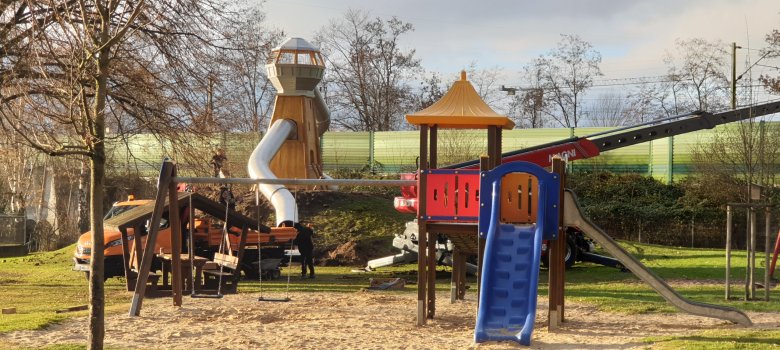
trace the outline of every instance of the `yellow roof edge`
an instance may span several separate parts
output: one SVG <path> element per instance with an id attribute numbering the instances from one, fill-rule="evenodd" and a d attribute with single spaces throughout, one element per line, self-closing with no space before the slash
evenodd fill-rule
<path id="1" fill-rule="evenodd" d="M 503 129 L 513 129 L 515 124 L 512 120 L 505 116 L 432 116 L 410 115 L 406 115 L 407 122 L 413 125 L 437 125 L 443 128 L 453 128 L 464 129 L 468 128 L 479 129 L 485 128 L 489 126 L 499 126 Z"/>

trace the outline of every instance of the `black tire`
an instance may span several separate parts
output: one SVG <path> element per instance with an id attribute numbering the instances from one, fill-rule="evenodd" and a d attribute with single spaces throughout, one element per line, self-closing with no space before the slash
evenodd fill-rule
<path id="1" fill-rule="evenodd" d="M 571 239 L 567 239 L 567 248 L 566 253 L 564 258 L 565 262 L 565 266 L 567 269 L 572 267 L 575 263 L 577 261 L 578 253 L 579 252 L 576 248 L 575 243 Z M 548 245 L 548 250 L 545 255 L 541 260 L 542 265 L 546 268 L 549 268 L 550 265 L 549 260 L 551 254 Z M 551 240 L 548 244 L 552 244 Z"/>
<path id="2" fill-rule="evenodd" d="M 576 247 L 574 242 L 571 240 L 567 240 L 567 248 L 565 258 L 564 256 L 565 262 L 565 266 L 567 269 L 572 267 L 575 263 L 577 259 L 579 251 Z"/>
<path id="3" fill-rule="evenodd" d="M 251 264 L 242 264 L 241 269 L 242 272 L 244 276 L 244 279 L 250 280 L 254 280 L 258 279 L 258 274 L 257 267 Z"/>

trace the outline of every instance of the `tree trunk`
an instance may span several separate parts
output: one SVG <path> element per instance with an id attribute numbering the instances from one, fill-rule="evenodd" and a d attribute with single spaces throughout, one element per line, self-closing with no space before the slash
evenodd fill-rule
<path id="1" fill-rule="evenodd" d="M 107 94 L 107 82 L 110 71 L 110 45 L 103 45 L 97 56 L 96 90 L 93 111 L 94 121 L 91 132 L 95 139 L 92 144 L 91 171 L 91 191 L 90 206 L 92 241 L 91 275 L 90 282 L 90 319 L 88 345 L 88 350 L 102 350 L 105 335 L 104 312 L 105 299 L 104 288 L 104 246 L 103 211 L 105 164 L 105 113 Z M 109 28 L 106 20 L 100 32 L 100 43 L 109 43 Z"/>
<path id="2" fill-rule="evenodd" d="M 80 233 L 86 232 L 89 228 L 90 223 L 88 211 L 89 205 L 88 199 L 89 195 L 87 189 L 87 182 L 89 182 L 87 167 L 87 159 L 82 159 L 81 171 L 80 172 L 79 177 L 78 194 L 77 192 L 78 202 L 77 208 L 78 216 L 78 229 Z"/>
<path id="3" fill-rule="evenodd" d="M 98 350 L 103 349 L 103 341 L 105 332 L 104 323 L 104 307 L 105 303 L 104 288 L 104 241 L 103 218 L 103 201 L 105 166 L 105 158 L 99 154 L 104 153 L 102 144 L 97 144 L 95 148 L 95 154 L 91 160 L 91 175 L 90 188 L 91 192 L 90 203 L 90 208 L 92 240 L 92 252 L 90 264 L 90 313 L 88 342 L 90 350 Z"/>

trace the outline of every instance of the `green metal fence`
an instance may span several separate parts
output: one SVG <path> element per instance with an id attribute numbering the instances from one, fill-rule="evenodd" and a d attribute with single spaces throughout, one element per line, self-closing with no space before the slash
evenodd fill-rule
<path id="1" fill-rule="evenodd" d="M 177 154 L 171 145 L 148 135 L 132 136 L 127 143 L 114 142 L 109 149 L 111 169 L 117 171 L 127 170 L 138 171 L 145 176 L 156 176 L 163 157 L 169 156 L 178 161 L 183 172 L 194 174 L 204 172 L 213 153 L 218 147 L 226 150 L 232 176 L 246 176 L 246 164 L 250 154 L 262 137 L 258 133 L 222 133 L 210 138 L 192 139 L 199 151 L 192 154 Z M 391 132 L 326 132 L 321 141 L 323 162 L 326 172 L 338 169 L 368 169 L 384 173 L 406 172 L 416 169 L 416 161 L 419 151 L 419 133 L 415 131 L 395 131 Z M 695 146 L 709 142 L 714 132 L 721 132 L 727 125 L 715 129 L 695 132 L 627 147 L 604 153 L 598 157 L 572 162 L 571 171 L 583 171 L 604 170 L 619 173 L 637 173 L 649 175 L 667 182 L 686 176 L 692 171 L 691 155 Z M 486 132 L 477 130 L 442 130 L 439 134 L 439 165 L 445 165 L 473 159 L 485 152 Z M 504 131 L 502 148 L 505 152 L 572 137 L 590 135 L 611 128 L 525 129 Z"/>

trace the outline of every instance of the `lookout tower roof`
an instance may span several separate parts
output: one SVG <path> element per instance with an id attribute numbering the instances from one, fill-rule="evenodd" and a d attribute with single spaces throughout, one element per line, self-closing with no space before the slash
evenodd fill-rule
<path id="1" fill-rule="evenodd" d="M 296 37 L 290 37 L 285 41 L 277 47 L 272 50 L 275 51 L 286 50 L 307 51 L 320 51 L 318 48 L 302 38 Z"/>
<path id="2" fill-rule="evenodd" d="M 506 129 L 512 129 L 515 125 L 507 116 L 497 113 L 484 102 L 472 85 L 467 79 L 465 71 L 461 71 L 461 79 L 455 82 L 446 94 L 439 100 L 427 108 L 406 116 L 407 121 L 414 125 L 438 125 L 442 128 L 469 129 L 482 129 L 491 126 L 496 126 Z"/>

